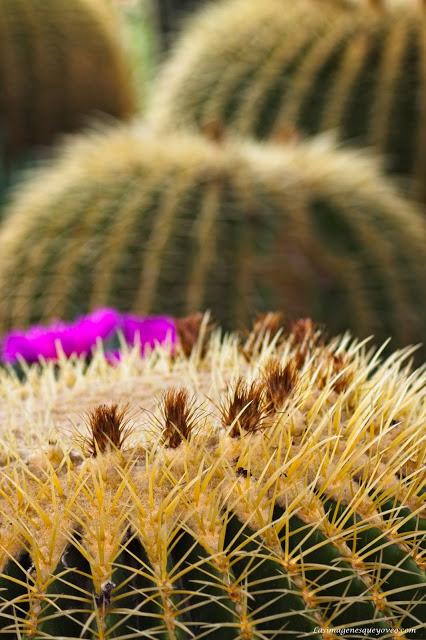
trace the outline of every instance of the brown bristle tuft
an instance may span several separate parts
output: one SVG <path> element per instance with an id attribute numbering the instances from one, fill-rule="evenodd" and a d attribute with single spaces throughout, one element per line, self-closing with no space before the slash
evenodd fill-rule
<path id="1" fill-rule="evenodd" d="M 293 341 L 297 344 L 303 344 L 314 339 L 317 329 L 312 319 L 308 318 L 301 318 L 292 324 L 291 328 L 290 335 Z"/>
<path id="2" fill-rule="evenodd" d="M 183 440 L 189 440 L 192 431 L 196 421 L 195 409 L 193 404 L 186 389 L 180 389 L 172 388 L 165 392 L 162 398 L 161 406 L 163 443 L 166 447 L 173 448 L 177 448 Z"/>
<path id="3" fill-rule="evenodd" d="M 268 334 L 272 337 L 276 335 L 279 330 L 283 329 L 284 323 L 284 318 L 282 312 L 270 312 L 263 314 L 259 315 L 254 324 L 252 332 L 258 335 L 264 335 Z"/>
<path id="4" fill-rule="evenodd" d="M 188 357 L 191 355 L 193 349 L 199 340 L 204 317 L 202 313 L 196 313 L 183 318 L 175 318 L 175 322 L 181 348 L 185 356 Z M 208 338 L 212 328 L 210 324 L 208 324 L 204 335 L 203 343 L 201 346 L 201 357 L 205 354 Z"/>
<path id="5" fill-rule="evenodd" d="M 296 351 L 293 357 L 293 360 L 296 370 L 301 370 L 306 361 L 308 354 L 308 350 L 305 345 L 304 347 L 300 346 Z"/>
<path id="6" fill-rule="evenodd" d="M 266 402 L 264 386 L 256 381 L 248 384 L 241 378 L 239 378 L 233 390 L 229 394 L 228 402 L 221 408 L 222 418 L 222 423 L 225 428 L 231 427 L 230 435 L 235 438 L 240 436 L 242 432 L 251 433 L 262 429 L 265 425 L 265 420 L 270 414 L 270 410 Z"/>
<path id="7" fill-rule="evenodd" d="M 131 432 L 125 419 L 126 409 L 120 410 L 117 404 L 107 405 L 103 404 L 96 407 L 88 416 L 88 424 L 90 431 L 90 436 L 83 439 L 90 456 L 96 457 L 98 453 L 104 453 L 110 448 L 121 450 L 126 440 L 129 436 Z"/>
<path id="8" fill-rule="evenodd" d="M 347 362 L 344 356 L 340 355 L 333 354 L 331 355 L 332 363 L 332 373 L 333 377 L 340 374 L 337 380 L 333 383 L 333 388 L 336 393 L 342 393 L 346 391 L 352 379 L 352 374 L 347 371 L 345 373 L 341 373 L 347 366 Z"/>
<path id="9" fill-rule="evenodd" d="M 283 314 L 280 312 L 267 312 L 269 313 L 260 314 L 254 322 L 251 330 L 244 345 L 241 350 L 247 361 L 250 361 L 257 351 L 265 337 L 269 336 L 271 339 L 275 337 L 280 330 L 282 331 L 284 327 L 284 323 Z"/>
<path id="10" fill-rule="evenodd" d="M 305 363 L 311 351 L 316 347 L 323 346 L 323 342 L 321 338 L 321 331 L 311 318 L 301 318 L 292 324 L 289 336 L 291 343 L 297 347 L 293 357 L 296 369 L 300 370 Z"/>
<path id="11" fill-rule="evenodd" d="M 332 387 L 336 393 L 343 393 L 348 389 L 349 385 L 353 379 L 353 373 L 347 369 L 348 365 L 348 360 L 343 354 L 335 354 L 327 350 L 325 352 L 326 358 L 321 373 L 318 378 L 318 386 L 321 390 L 329 383 L 330 379 L 334 379 Z"/>
<path id="12" fill-rule="evenodd" d="M 265 377 L 264 375 L 266 400 L 271 409 L 276 411 L 280 409 L 296 385 L 297 379 L 297 373 L 296 364 L 293 359 L 284 366 L 276 359 L 271 359 L 267 364 L 265 368 Z"/>

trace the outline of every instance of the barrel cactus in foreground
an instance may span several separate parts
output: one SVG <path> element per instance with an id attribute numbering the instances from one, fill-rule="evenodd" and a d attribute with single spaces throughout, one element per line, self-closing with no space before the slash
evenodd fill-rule
<path id="1" fill-rule="evenodd" d="M 103 0 L 0 0 L 0 39 L 1 43 L 0 66 L 1 71 L 0 90 L 0 173 L 4 174 L 2 180 L 27 155 L 30 149 L 51 143 L 58 134 L 76 130 L 87 124 L 87 120 L 103 113 L 118 118 L 128 118 L 135 111 L 135 98 L 129 71 L 119 40 L 119 35 L 114 14 Z"/>
<path id="2" fill-rule="evenodd" d="M 152 103 L 152 119 L 161 126 L 175 130 L 177 126 L 202 129 L 218 122 L 239 132 L 260 138 L 283 137 L 295 131 L 308 135 L 329 129 L 337 130 L 341 138 L 357 145 L 374 146 L 384 157 L 387 171 L 404 177 L 416 198 L 426 201 L 426 73 L 424 58 L 426 43 L 426 21 L 425 4 L 414 0 L 405 0 L 394 5 L 385 1 L 351 3 L 344 0 L 299 0 L 293 3 L 282 0 L 223 0 L 201 13 L 183 35 L 160 78 Z"/>
<path id="3" fill-rule="evenodd" d="M 0 633 L 7 638 L 77 639 L 137 638 L 234 640 L 366 638 L 423 638 L 426 603 L 425 423 L 426 419 L 426 368 L 411 371 L 409 347 L 383 360 L 378 352 L 346 336 L 326 341 L 309 320 L 300 320 L 287 335 L 277 331 L 277 316 L 271 314 L 259 321 L 248 338 L 201 333 L 188 358 L 178 346 L 172 355 L 161 349 L 142 360 L 138 351 L 128 352 L 112 368 L 99 352 L 89 365 L 75 359 L 28 369 L 25 383 L 4 372 L 0 373 L 1 414 L 0 525 Z"/>
<path id="4" fill-rule="evenodd" d="M 180 317 L 206 307 L 225 327 L 242 326 L 254 310 L 263 311 L 271 307 L 285 309 L 290 319 L 308 314 L 338 332 L 348 327 L 362 337 L 373 333 L 383 339 L 390 336 L 403 343 L 421 340 L 424 334 L 422 307 L 426 287 L 425 222 L 421 214 L 400 198 L 365 156 L 336 149 L 334 145 L 321 139 L 302 144 L 262 145 L 235 140 L 212 142 L 192 135 L 157 136 L 142 128 L 123 127 L 74 139 L 51 165 L 40 170 L 19 188 L 0 233 L 0 323 L 3 330 L 55 318 L 69 319 L 103 305 L 144 315 L 162 313 Z"/>

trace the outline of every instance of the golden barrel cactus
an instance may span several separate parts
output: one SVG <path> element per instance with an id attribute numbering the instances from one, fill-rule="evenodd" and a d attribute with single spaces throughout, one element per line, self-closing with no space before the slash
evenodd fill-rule
<path id="1" fill-rule="evenodd" d="M 425 425 L 426 417 L 425 368 L 412 372 L 407 364 L 410 348 L 382 360 L 379 354 L 346 336 L 326 341 L 308 320 L 299 321 L 287 335 L 276 331 L 276 316 L 266 316 L 245 340 L 234 334 L 222 339 L 217 332 L 207 342 L 200 337 L 188 359 L 179 347 L 172 355 L 161 349 L 142 360 L 136 351 L 127 354 L 112 368 L 99 352 L 88 366 L 77 359 L 28 369 L 25 382 L 19 382 L 9 373 L 0 373 L 1 412 L 0 525 L 0 633 L 7 638 L 77 639 L 268 640 L 279 638 L 330 640 L 344 637 L 423 638 L 426 602 Z"/>
<path id="2" fill-rule="evenodd" d="M 52 163 L 32 174 L 19 188 L 7 211 L 0 235 L 0 323 L 2 331 L 56 318 L 69 319 L 103 305 L 143 314 L 183 315 L 207 308 L 227 327 L 242 326 L 253 313 L 273 307 L 287 310 L 288 317 L 311 316 L 338 332 L 350 328 L 360 337 L 374 334 L 384 340 L 390 336 L 402 344 L 420 341 L 424 334 L 423 302 L 426 288 L 425 220 L 413 207 L 398 196 L 369 159 L 360 154 L 342 150 L 324 139 L 284 145 L 261 145 L 238 140 L 210 141 L 191 135 L 153 135 L 146 129 L 127 126 L 73 139 Z"/>
<path id="3" fill-rule="evenodd" d="M 173 131 L 178 127 L 202 129 L 214 122 L 255 138 L 279 138 L 295 131 L 307 136 L 325 130 L 335 130 L 341 139 L 359 146 L 372 146 L 383 156 L 386 169 L 404 180 L 415 198 L 426 201 L 426 15 L 424 2 L 415 0 L 387 1 L 301 0 L 292 3 L 285 0 L 223 0 L 206 8 L 185 31 L 161 74 L 153 99 L 152 118 L 159 126 Z"/>
<path id="4" fill-rule="evenodd" d="M 41 147 L 51 143 L 58 134 L 77 130 L 86 125 L 89 119 L 104 114 L 125 120 L 135 112 L 136 104 L 130 73 L 119 39 L 117 19 L 111 7 L 102 0 L 0 0 L 0 179 L 5 177 L 34 147 Z"/>

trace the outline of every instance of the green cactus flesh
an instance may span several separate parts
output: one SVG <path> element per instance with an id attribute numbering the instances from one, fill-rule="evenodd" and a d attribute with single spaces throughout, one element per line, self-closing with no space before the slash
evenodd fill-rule
<path id="1" fill-rule="evenodd" d="M 136 352 L 127 352 L 113 368 L 99 351 L 89 365 L 75 359 L 28 369 L 21 383 L 9 373 L 0 373 L 2 447 L 0 454 L 0 636 L 12 639 L 114 638 L 261 640 L 292 637 L 329 640 L 340 637 L 423 638 L 426 609 L 426 515 L 425 510 L 426 368 L 412 371 L 407 363 L 413 351 L 408 348 L 382 361 L 380 353 L 346 336 L 325 341 L 309 320 L 298 321 L 287 335 L 277 330 L 276 315 L 258 321 L 248 338 L 214 333 L 202 347 L 204 332 L 188 357 L 179 345 L 172 357 L 159 349 L 142 360 Z M 123 412 L 103 403 L 113 401 L 126 408 Z"/>
<path id="2" fill-rule="evenodd" d="M 401 344 L 420 341 L 424 334 L 423 301 L 425 293 L 425 222 L 420 213 L 396 194 L 366 156 L 337 149 L 325 139 L 279 146 L 228 140 L 216 143 L 188 135 L 158 137 L 145 130 L 127 126 L 77 139 L 49 166 L 38 171 L 20 187 L 8 210 L 0 236 L 0 314 L 2 330 L 56 318 L 70 318 L 102 305 L 142 314 L 167 313 L 178 317 L 208 307 L 225 327 L 243 326 L 252 312 L 283 308 L 291 319 L 308 314 L 337 332 L 348 328 L 361 337 L 374 334 L 383 340 L 391 336 Z"/>
<path id="3" fill-rule="evenodd" d="M 335 130 L 342 139 L 357 145 L 374 147 L 384 158 L 387 170 L 404 178 L 416 197 L 424 201 L 426 197 L 426 74 L 425 60 L 426 38 L 425 15 L 418 2 L 409 0 L 392 8 L 382 7 L 350 6 L 343 1 L 307 0 L 292 3 L 281 0 L 225 0 L 201 13 L 183 35 L 160 77 L 152 105 L 152 119 L 163 128 L 189 127 L 204 130 L 214 124 L 260 138 L 280 138 L 297 133 L 308 135 L 330 129 Z"/>
<path id="4" fill-rule="evenodd" d="M 101 0 L 0 0 L 0 170 L 7 178 L 16 165 L 39 152 L 60 134 L 81 129 L 89 120 L 104 115 L 127 119 L 137 108 L 129 70 L 120 46 L 118 28 L 114 24 L 114 15 Z"/>

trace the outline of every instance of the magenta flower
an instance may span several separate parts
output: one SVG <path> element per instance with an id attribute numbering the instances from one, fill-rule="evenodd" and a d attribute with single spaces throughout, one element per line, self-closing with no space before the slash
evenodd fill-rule
<path id="1" fill-rule="evenodd" d="M 115 350 L 109 350 L 104 353 L 106 361 L 112 366 L 115 366 L 119 364 L 122 359 L 122 354 L 120 350 L 118 349 L 113 349 Z"/>
<path id="2" fill-rule="evenodd" d="M 56 322 L 47 327 L 36 326 L 24 332 L 12 332 L 3 339 L 3 361 L 12 364 L 21 358 L 30 363 L 37 362 L 41 358 L 48 360 L 56 360 L 61 351 L 68 357 L 72 355 L 82 356 L 90 354 L 99 340 L 105 341 L 114 336 L 121 330 L 127 343 L 131 346 L 140 344 L 142 356 L 148 348 L 153 348 L 157 345 L 167 343 L 174 347 L 177 340 L 176 324 L 172 318 L 159 316 L 142 318 L 130 315 L 122 315 L 112 309 L 100 309 L 69 324 L 61 322 Z M 120 353 L 115 351 L 106 352 L 106 358 L 112 363 L 116 363 L 120 358 Z"/>
<path id="3" fill-rule="evenodd" d="M 58 348 L 68 357 L 74 354 L 78 356 L 89 354 L 99 339 L 104 340 L 110 337 L 119 328 L 121 320 L 120 315 L 112 309 L 100 309 L 69 324 L 61 322 L 55 322 L 48 327 L 36 326 L 24 332 L 12 332 L 3 339 L 3 360 L 7 363 L 14 363 L 20 357 L 29 362 L 36 362 L 41 358 L 48 360 L 54 360 L 58 358 Z"/>
<path id="4" fill-rule="evenodd" d="M 132 346 L 140 344 L 142 354 L 160 344 L 168 343 L 173 347 L 176 343 L 177 339 L 176 322 L 170 317 L 165 316 L 139 317 L 132 315 L 123 315 L 121 330 L 127 343 Z"/>

